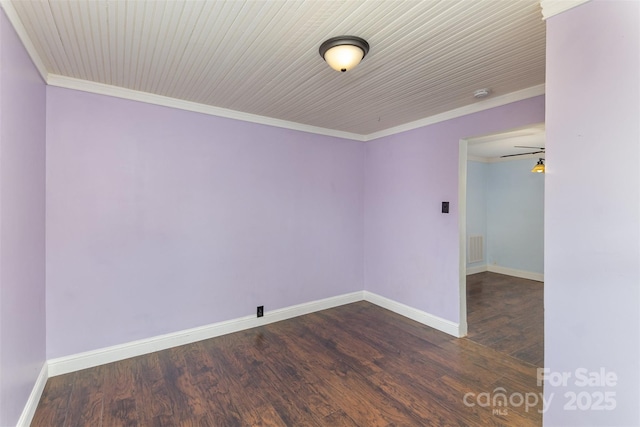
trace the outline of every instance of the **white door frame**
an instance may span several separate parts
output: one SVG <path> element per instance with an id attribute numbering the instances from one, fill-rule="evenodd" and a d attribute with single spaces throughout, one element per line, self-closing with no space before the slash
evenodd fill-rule
<path id="1" fill-rule="evenodd" d="M 466 205 L 467 181 L 467 161 L 468 155 L 467 153 L 468 143 L 466 139 L 459 139 L 459 169 L 458 202 L 459 241 L 459 337 L 463 337 L 467 335 L 467 312 L 466 269 L 466 223 L 467 209 Z"/>
<path id="2" fill-rule="evenodd" d="M 468 331 L 467 314 L 467 288 L 466 283 L 467 269 L 466 254 L 467 246 L 467 232 L 466 227 L 467 221 L 467 188 L 468 148 L 469 140 L 474 140 L 475 136 L 470 136 L 459 140 L 459 155 L 458 210 L 459 232 L 459 337 L 466 336 Z M 538 125 L 535 124 L 525 126 L 503 131 L 499 133 L 514 131 L 527 128 Z M 534 280 L 543 281 L 545 278 L 522 276 L 516 276 Z"/>

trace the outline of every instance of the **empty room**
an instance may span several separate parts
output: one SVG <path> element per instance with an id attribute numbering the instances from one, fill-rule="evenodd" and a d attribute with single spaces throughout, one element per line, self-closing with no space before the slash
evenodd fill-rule
<path id="1" fill-rule="evenodd" d="M 640 132 L 640 2 L 618 0 L 228 1 L 68 0 L 0 0 L 0 426 L 489 426 L 640 426 Z M 508 151 L 482 155 L 474 149 L 497 136 L 521 131 L 539 133 L 545 141 L 509 140 Z M 513 161 L 480 160 L 523 154 Z M 513 194 L 510 206 L 496 195 Z M 535 221 L 512 227 L 532 214 Z"/>

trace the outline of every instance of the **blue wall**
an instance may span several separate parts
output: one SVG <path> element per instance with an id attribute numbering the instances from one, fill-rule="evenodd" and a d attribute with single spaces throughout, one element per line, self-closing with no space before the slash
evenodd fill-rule
<path id="1" fill-rule="evenodd" d="M 469 236 L 480 235 L 485 236 L 483 252 L 485 255 L 485 260 L 481 262 L 471 263 L 467 263 L 467 268 L 486 265 L 487 243 L 487 196 L 486 192 L 488 171 L 490 164 L 481 162 L 469 161 L 467 164 L 467 222 L 467 242 Z"/>
<path id="2" fill-rule="evenodd" d="M 467 206 L 467 236 L 482 234 L 482 221 L 485 220 L 485 258 L 487 265 L 501 267 L 528 272 L 544 274 L 544 174 L 536 174 L 529 172 L 537 160 L 529 158 L 511 161 L 491 163 L 468 162 Z M 477 266 L 479 264 L 471 264 L 467 267 Z M 486 209 L 483 217 L 482 208 Z M 484 195 L 484 203 L 480 200 Z"/>

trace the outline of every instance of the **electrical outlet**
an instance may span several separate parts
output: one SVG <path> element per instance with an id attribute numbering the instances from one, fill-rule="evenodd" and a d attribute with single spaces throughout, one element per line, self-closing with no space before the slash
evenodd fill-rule
<path id="1" fill-rule="evenodd" d="M 258 306 L 257 309 L 257 317 L 263 317 L 264 313 L 264 306 Z"/>
<path id="2" fill-rule="evenodd" d="M 449 213 L 449 202 L 442 202 L 442 213 Z"/>

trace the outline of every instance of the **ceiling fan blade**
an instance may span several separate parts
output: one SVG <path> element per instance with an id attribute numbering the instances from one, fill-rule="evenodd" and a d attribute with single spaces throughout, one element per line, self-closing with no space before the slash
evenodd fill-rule
<path id="1" fill-rule="evenodd" d="M 545 150 L 545 147 L 541 147 L 525 146 L 513 146 L 516 148 L 527 148 L 541 150 Z"/>
<path id="2" fill-rule="evenodd" d="M 543 151 L 534 151 L 536 152 L 531 152 L 515 154 L 507 155 L 500 156 L 500 158 L 512 157 L 517 156 L 530 155 L 535 154 L 546 153 Z"/>

